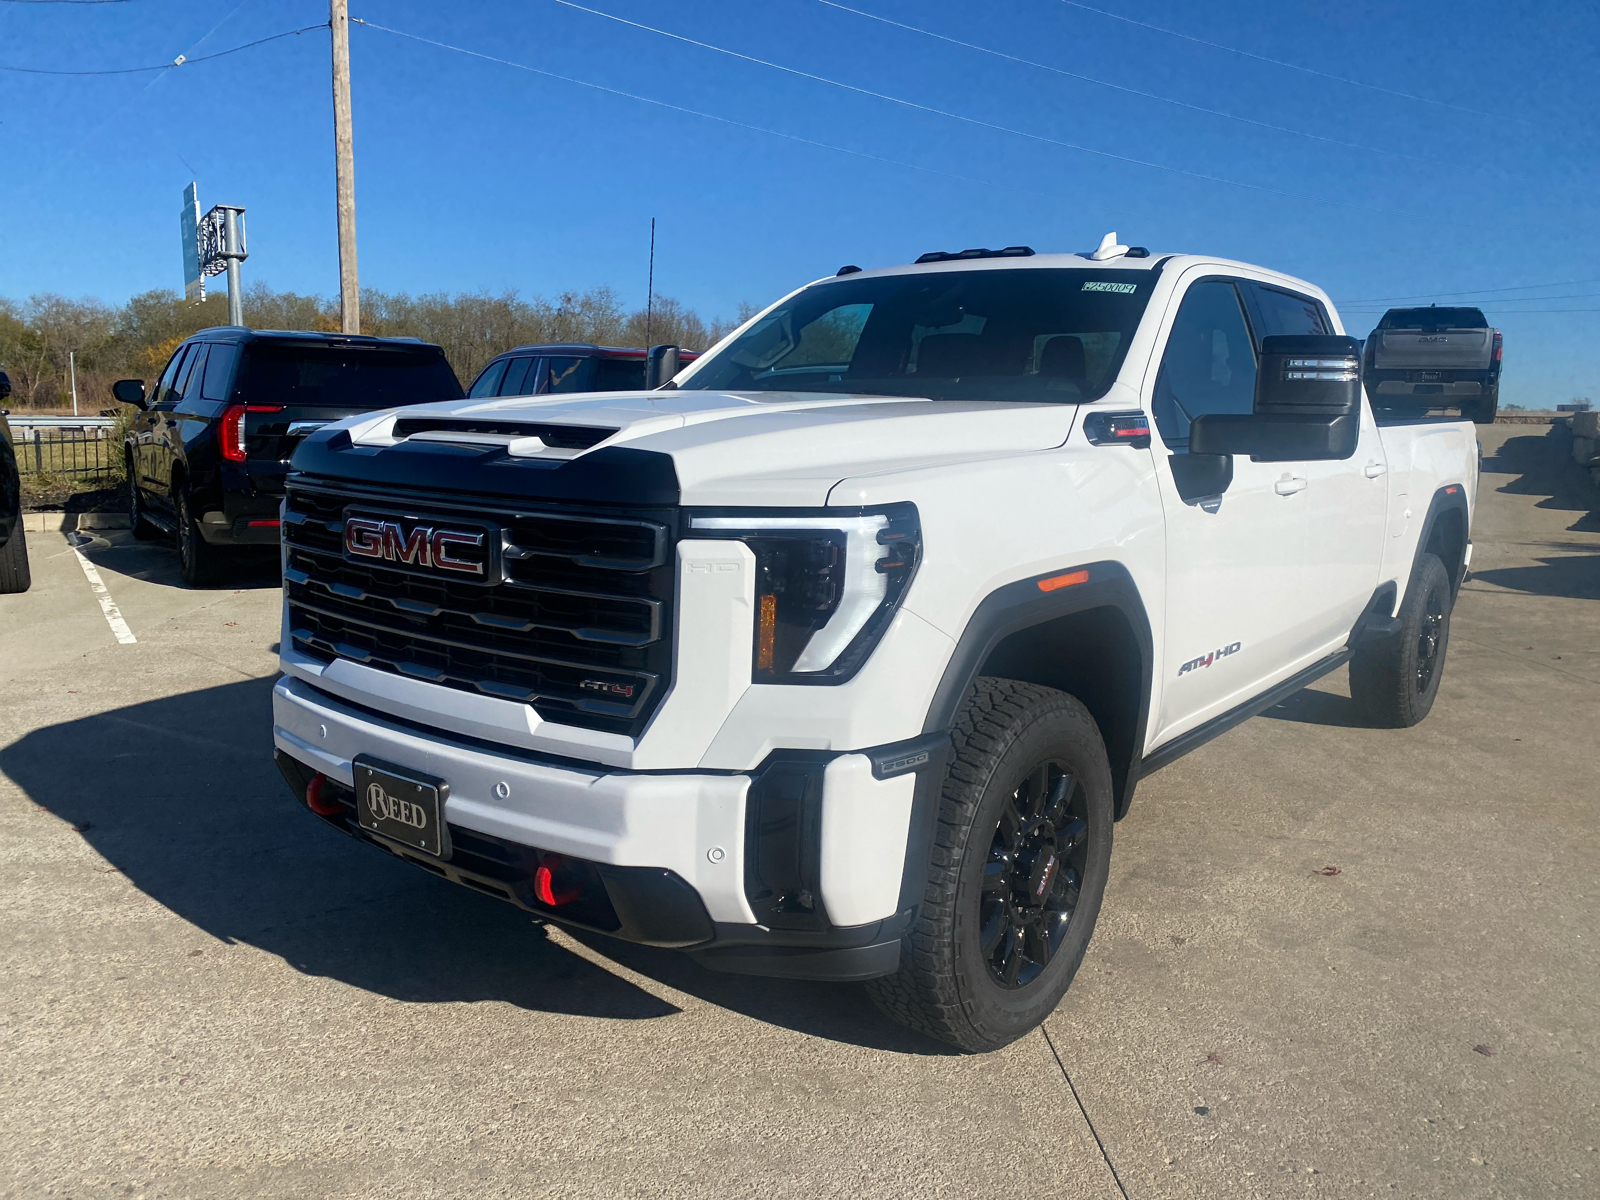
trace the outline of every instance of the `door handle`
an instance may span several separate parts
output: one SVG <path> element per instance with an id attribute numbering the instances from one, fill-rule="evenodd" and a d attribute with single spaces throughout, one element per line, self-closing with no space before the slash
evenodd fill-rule
<path id="1" fill-rule="evenodd" d="M 1286 474 L 1275 483 L 1274 489 L 1277 494 L 1287 496 L 1303 490 L 1308 486 L 1308 480 L 1303 477 L 1297 477 Z"/>
<path id="2" fill-rule="evenodd" d="M 1365 476 L 1370 479 L 1375 479 L 1385 474 L 1387 469 L 1386 464 L 1374 461 L 1367 464 L 1364 469 Z"/>

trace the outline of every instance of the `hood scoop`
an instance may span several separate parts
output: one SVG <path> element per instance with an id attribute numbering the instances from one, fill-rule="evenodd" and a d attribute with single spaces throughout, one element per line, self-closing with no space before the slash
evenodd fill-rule
<path id="1" fill-rule="evenodd" d="M 502 447 L 510 457 L 573 458 L 617 433 L 617 428 L 509 421 L 477 420 L 442 417 L 402 417 L 395 421 L 391 436 L 397 441 L 429 442 L 471 446 Z"/>

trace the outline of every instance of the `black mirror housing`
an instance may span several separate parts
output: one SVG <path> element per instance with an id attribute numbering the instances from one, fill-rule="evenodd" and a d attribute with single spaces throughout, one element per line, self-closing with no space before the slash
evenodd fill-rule
<path id="1" fill-rule="evenodd" d="M 669 383 L 679 370 L 679 346 L 670 344 L 652 346 L 647 353 L 645 389 L 652 390 L 661 388 Z"/>
<path id="2" fill-rule="evenodd" d="M 12 394 L 12 385 L 7 373 L 0 371 L 0 400 L 8 399 Z"/>
<path id="3" fill-rule="evenodd" d="M 1353 337 L 1313 335 L 1280 335 L 1263 338 L 1252 415 L 1206 414 L 1196 417 L 1190 428 L 1190 452 L 1196 454 L 1244 454 L 1259 462 L 1341 460 L 1354 455 L 1359 433 L 1361 386 L 1361 344 Z"/>
<path id="4" fill-rule="evenodd" d="M 1359 433 L 1359 417 L 1356 413 L 1336 416 L 1267 413 L 1251 415 L 1203 414 L 1195 418 L 1190 429 L 1190 453 L 1201 455 L 1248 455 L 1253 461 L 1266 462 L 1341 460 L 1354 455 Z"/>
<path id="5" fill-rule="evenodd" d="M 134 379 L 117 380 L 112 386 L 112 395 L 117 401 L 133 405 L 141 410 L 146 408 L 146 399 L 143 381 Z"/>
<path id="6" fill-rule="evenodd" d="M 1353 337 L 1298 335 L 1288 336 L 1280 335 L 1263 338 L 1253 411 L 1258 415 L 1339 416 L 1358 413 L 1361 390 L 1361 343 Z"/>

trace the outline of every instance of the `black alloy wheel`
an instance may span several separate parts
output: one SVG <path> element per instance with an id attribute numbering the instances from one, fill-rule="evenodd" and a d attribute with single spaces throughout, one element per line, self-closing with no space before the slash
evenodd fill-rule
<path id="1" fill-rule="evenodd" d="M 1449 572 L 1436 554 L 1421 553 L 1397 615 L 1399 631 L 1376 639 L 1360 639 L 1354 646 L 1349 672 L 1351 698 L 1368 724 L 1388 728 L 1409 728 L 1427 717 L 1440 689 L 1448 648 L 1453 591 Z"/>
<path id="2" fill-rule="evenodd" d="M 889 1017 L 969 1052 L 985 1052 L 1006 1045 L 1034 1029 L 1056 1008 L 1084 958 L 1106 891 L 1114 831 L 1114 791 L 1106 748 L 1095 719 L 1078 699 L 1060 690 L 1006 678 L 982 677 L 975 682 L 951 729 L 952 756 L 943 776 L 929 856 L 912 925 L 903 933 L 898 968 L 893 974 L 866 981 L 869 996 Z"/>
<path id="3" fill-rule="evenodd" d="M 1416 691 L 1419 695 L 1427 694 L 1438 666 L 1441 652 L 1444 643 L 1446 614 L 1443 595 L 1437 589 L 1430 589 L 1426 598 L 1417 644 Z"/>
<path id="4" fill-rule="evenodd" d="M 1041 974 L 1064 941 L 1079 898 L 1089 853 L 1089 834 L 1083 790 L 1064 761 L 1052 757 L 1029 769 L 1000 814 L 986 863 L 980 906 L 980 946 L 990 975 L 998 985 L 1010 989 L 1025 987 Z"/>
<path id="5" fill-rule="evenodd" d="M 133 468 L 133 461 L 130 455 L 127 460 L 128 515 L 133 536 L 139 540 L 149 540 L 157 536 L 158 530 L 145 516 L 139 488 Z"/>

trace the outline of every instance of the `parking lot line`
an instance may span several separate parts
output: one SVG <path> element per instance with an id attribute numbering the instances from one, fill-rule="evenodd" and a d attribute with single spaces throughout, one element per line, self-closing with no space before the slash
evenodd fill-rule
<path id="1" fill-rule="evenodd" d="M 76 539 L 79 535 L 69 533 L 69 541 L 85 576 L 100 605 L 103 614 L 113 634 L 121 645 L 135 644 L 137 640 L 103 582 L 95 566 L 82 552 Z"/>

